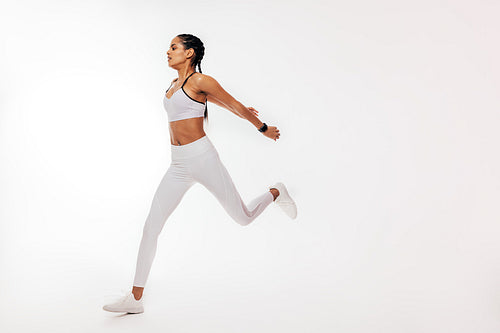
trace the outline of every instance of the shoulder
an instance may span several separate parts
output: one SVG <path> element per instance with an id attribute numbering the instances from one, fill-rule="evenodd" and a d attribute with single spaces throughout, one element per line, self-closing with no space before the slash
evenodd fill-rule
<path id="1" fill-rule="evenodd" d="M 212 80 L 214 79 L 210 76 L 209 75 L 197 72 L 196 72 L 192 75 L 192 79 L 195 81 L 200 82 L 208 81 L 212 79 Z"/>
<path id="2" fill-rule="evenodd" d="M 218 83 L 212 76 L 197 72 L 193 75 L 191 79 L 193 80 L 197 87 L 198 87 L 202 90 L 218 85 Z"/>

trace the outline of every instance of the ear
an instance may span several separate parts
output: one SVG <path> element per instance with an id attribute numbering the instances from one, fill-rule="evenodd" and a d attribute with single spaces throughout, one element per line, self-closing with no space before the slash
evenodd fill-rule
<path id="1" fill-rule="evenodd" d="M 188 59 L 194 56 L 195 52 L 194 53 L 194 49 L 191 48 L 187 50 L 188 54 L 187 57 Z"/>

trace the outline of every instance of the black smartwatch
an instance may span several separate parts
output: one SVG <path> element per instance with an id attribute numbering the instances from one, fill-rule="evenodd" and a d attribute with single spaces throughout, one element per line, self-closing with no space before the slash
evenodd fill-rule
<path id="1" fill-rule="evenodd" d="M 263 123 L 262 127 L 258 129 L 260 132 L 265 132 L 268 128 L 266 124 L 267 123 Z"/>

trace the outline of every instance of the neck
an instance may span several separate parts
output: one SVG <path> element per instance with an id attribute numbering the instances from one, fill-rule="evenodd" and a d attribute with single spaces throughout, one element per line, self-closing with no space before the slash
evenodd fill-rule
<path id="1" fill-rule="evenodd" d="M 180 81 L 183 81 L 188 76 L 194 72 L 195 72 L 195 69 L 193 68 L 185 68 L 178 70 L 178 76 Z"/>

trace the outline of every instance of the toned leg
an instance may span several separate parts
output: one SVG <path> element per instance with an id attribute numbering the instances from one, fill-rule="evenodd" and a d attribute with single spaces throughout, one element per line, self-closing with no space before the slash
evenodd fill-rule
<path id="1" fill-rule="evenodd" d="M 132 292 L 137 300 L 141 297 L 146 282 L 156 253 L 158 237 L 167 219 L 178 205 L 188 189 L 195 183 L 186 171 L 185 165 L 177 164 L 171 164 L 161 181 L 155 193 L 148 216 L 143 227 L 143 234 L 138 253 L 135 275 Z"/>
<path id="2" fill-rule="evenodd" d="M 200 160 L 199 165 L 193 165 L 192 173 L 195 180 L 207 188 L 217 199 L 226 211 L 235 221 L 241 225 L 246 226 L 259 216 L 274 199 L 275 195 L 274 191 L 267 191 L 255 198 L 246 205 L 243 201 L 233 182 L 231 177 L 216 152 L 211 152 L 204 158 Z"/>

